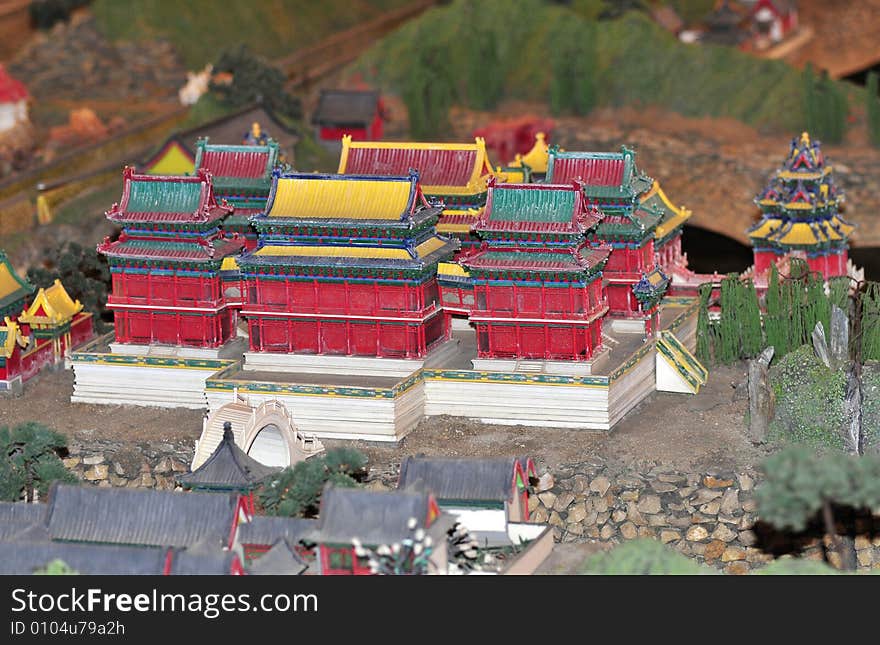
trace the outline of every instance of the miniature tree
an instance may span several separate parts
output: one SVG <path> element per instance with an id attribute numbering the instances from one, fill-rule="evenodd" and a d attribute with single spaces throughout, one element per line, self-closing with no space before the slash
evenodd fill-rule
<path id="1" fill-rule="evenodd" d="M 697 357 L 702 363 L 707 364 L 713 360 L 712 352 L 713 342 L 713 330 L 710 323 L 708 307 L 712 292 L 713 287 L 712 283 L 704 283 L 699 286 L 699 306 L 696 341 L 697 343 L 696 347 Z"/>
<path id="2" fill-rule="evenodd" d="M 840 538 L 834 515 L 835 507 L 849 507 L 853 509 L 871 509 L 880 505 L 880 458 L 867 456 L 855 458 L 838 452 L 832 452 L 818 458 L 812 450 L 802 446 L 792 446 L 768 458 L 763 466 L 767 478 L 757 490 L 758 513 L 762 520 L 781 530 L 803 531 L 819 516 L 825 534 L 833 543 L 844 569 L 856 569 L 854 549 Z"/>
<path id="3" fill-rule="evenodd" d="M 596 99 L 595 77 L 597 68 L 596 59 L 594 27 L 589 28 L 592 33 L 584 33 L 583 27 L 563 18 L 555 24 L 551 40 L 555 45 L 551 51 L 550 102 L 551 111 L 555 114 L 570 112 L 579 115 L 586 115 L 595 107 Z"/>
<path id="4" fill-rule="evenodd" d="M 56 279 L 60 280 L 68 294 L 75 300 L 79 300 L 85 310 L 93 313 L 96 332 L 104 332 L 104 322 L 112 319 L 112 315 L 106 307 L 107 295 L 111 280 L 109 268 L 106 258 L 98 253 L 94 247 L 84 247 L 74 242 L 68 241 L 56 247 L 44 249 L 42 265 L 29 267 L 27 274 L 28 281 L 38 287 L 49 288 Z"/>
<path id="5" fill-rule="evenodd" d="M 282 72 L 262 58 L 252 53 L 245 43 L 239 46 L 222 52 L 213 67 L 215 74 L 231 74 L 232 80 L 228 83 L 216 83 L 212 80 L 210 89 L 222 102 L 233 107 L 242 107 L 255 102 L 261 102 L 272 111 L 281 116 L 294 121 L 302 119 L 302 108 L 300 100 L 285 90 L 286 78 Z"/>
<path id="6" fill-rule="evenodd" d="M 824 69 L 818 78 L 809 62 L 805 67 L 802 77 L 804 85 L 804 118 L 807 130 L 826 141 L 833 143 L 838 143 L 842 141 L 846 126 L 847 104 L 845 95 L 830 78 Z"/>
<path id="7" fill-rule="evenodd" d="M 498 71 L 503 69 L 498 49 L 498 44 L 495 33 L 488 23 L 479 19 L 480 5 L 474 0 L 466 0 L 462 5 L 460 15 L 462 21 L 459 30 L 461 41 L 470 44 L 465 48 L 461 48 L 461 52 L 464 56 L 462 81 L 464 102 L 471 108 L 479 110 L 490 110 L 495 108 L 504 91 L 504 74 Z"/>
<path id="8" fill-rule="evenodd" d="M 712 569 L 700 564 L 673 550 L 656 540 L 644 538 L 624 542 L 607 551 L 593 555 L 585 561 L 580 570 L 581 574 L 612 575 L 704 575 L 717 573 Z"/>
<path id="9" fill-rule="evenodd" d="M 258 498 L 261 506 L 268 514 L 284 516 L 314 517 L 318 513 L 321 493 L 326 483 L 342 487 L 356 487 L 364 474 L 364 467 L 367 461 L 367 457 L 355 449 L 345 448 L 336 448 L 287 468 L 269 479 L 258 492 Z"/>
<path id="10" fill-rule="evenodd" d="M 47 563 L 47 565 L 34 571 L 34 575 L 79 575 L 79 572 L 75 570 L 62 560 L 57 558 Z"/>
<path id="11" fill-rule="evenodd" d="M 862 361 L 873 360 L 880 360 L 880 283 L 874 282 L 867 282 L 864 291 L 860 293 L 861 306 L 860 311 L 861 318 L 860 323 L 860 330 L 859 347 Z"/>
<path id="12" fill-rule="evenodd" d="M 448 128 L 448 112 L 454 100 L 454 85 L 449 67 L 446 63 L 446 54 L 443 48 L 434 43 L 427 36 L 419 39 L 420 45 L 413 53 L 409 65 L 409 70 L 402 82 L 401 95 L 408 112 L 410 135 L 416 139 L 428 139 Z"/>
<path id="13" fill-rule="evenodd" d="M 18 501 L 23 499 L 28 502 L 34 501 L 35 493 L 44 496 L 52 482 L 76 483 L 78 479 L 66 469 L 59 458 L 67 444 L 64 436 L 37 422 L 27 422 L 11 428 L 0 426 L 0 489 L 0 499 L 7 501 Z"/>

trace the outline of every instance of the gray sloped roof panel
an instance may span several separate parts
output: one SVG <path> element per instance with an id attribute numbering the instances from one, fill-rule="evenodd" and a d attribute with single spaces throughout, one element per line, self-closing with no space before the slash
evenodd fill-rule
<path id="1" fill-rule="evenodd" d="M 408 457 L 402 462 L 398 489 L 419 488 L 432 492 L 438 501 L 460 500 L 477 501 L 504 501 L 510 499 L 512 492 L 514 470 L 517 458 L 436 458 Z"/>
<path id="2" fill-rule="evenodd" d="M 55 485 L 50 495 L 46 526 L 51 540 L 116 544 L 183 547 L 205 541 L 217 546 L 227 545 L 235 518 L 239 495 L 234 493 L 181 492 L 61 485 Z"/>
<path id="3" fill-rule="evenodd" d="M 308 567 L 287 540 L 281 539 L 274 544 L 271 549 L 254 561 L 247 570 L 250 575 L 301 575 Z"/>
<path id="4" fill-rule="evenodd" d="M 47 505 L 43 503 L 5 502 L 0 502 L 0 523 L 20 523 L 31 524 L 42 521 L 46 512 Z"/>
<path id="5" fill-rule="evenodd" d="M 241 488 L 251 488 L 268 477 L 278 472 L 279 468 L 269 467 L 257 461 L 242 451 L 235 443 L 231 431 L 227 436 L 224 432 L 224 437 L 209 458 L 199 467 L 195 471 L 177 476 L 177 481 L 183 485 L 188 487 Z"/>
<path id="6" fill-rule="evenodd" d="M 360 126 L 365 126 L 372 122 L 378 109 L 379 95 L 377 91 L 337 90 L 322 90 L 319 99 L 318 104 L 312 117 L 312 123 L 317 125 Z"/>
<path id="7" fill-rule="evenodd" d="M 0 543 L 0 575 L 29 575 L 44 567 L 53 560 L 60 559 L 74 570 L 83 575 L 158 575 L 163 573 L 166 550 L 162 548 L 83 544 L 74 544 L 61 542 L 13 543 Z"/>
<path id="8" fill-rule="evenodd" d="M 318 521 L 311 519 L 268 516 L 256 516 L 249 522 L 240 524 L 238 530 L 238 541 L 242 544 L 274 545 L 280 539 L 286 540 L 292 544 L 296 543 L 305 535 L 316 528 Z"/>

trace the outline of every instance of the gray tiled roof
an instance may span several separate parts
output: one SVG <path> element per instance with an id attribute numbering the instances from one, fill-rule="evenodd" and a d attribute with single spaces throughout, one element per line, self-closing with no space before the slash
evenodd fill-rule
<path id="1" fill-rule="evenodd" d="M 204 540 L 215 546 L 226 546 L 235 518 L 239 495 L 234 493 L 180 492 L 96 487 L 55 484 L 50 491 L 47 526 L 51 540 L 134 545 L 186 547 Z"/>
<path id="2" fill-rule="evenodd" d="M 317 521 L 312 519 L 268 516 L 256 516 L 249 522 L 240 524 L 238 530 L 238 542 L 242 544 L 257 545 L 273 545 L 280 539 L 284 539 L 294 545 L 303 535 L 316 528 Z"/>
<path id="3" fill-rule="evenodd" d="M 254 487 L 257 483 L 278 472 L 279 468 L 269 467 L 255 460 L 245 453 L 235 444 L 234 437 L 231 428 L 224 428 L 224 436 L 215 450 L 201 466 L 192 472 L 177 476 L 177 481 L 185 487 L 196 488 L 235 489 L 249 489 Z"/>
<path id="4" fill-rule="evenodd" d="M 216 549 L 210 551 L 203 549 L 175 549 L 172 556 L 170 575 L 230 575 L 234 560 L 238 557 L 235 552 Z"/>
<path id="5" fill-rule="evenodd" d="M 328 485 L 323 491 L 317 528 L 303 536 L 307 540 L 318 543 L 347 544 L 357 537 L 365 546 L 395 543 L 412 534 L 407 525 L 410 518 L 416 518 L 418 527 L 424 527 L 429 507 L 429 493 L 418 491 L 376 491 L 363 489 L 332 487 Z"/>
<path id="6" fill-rule="evenodd" d="M 274 544 L 271 549 L 257 559 L 249 566 L 247 573 L 253 575 L 301 575 L 308 567 L 287 540 L 281 539 Z"/>
<path id="7" fill-rule="evenodd" d="M 17 543 L 0 543 L 0 575 L 29 575 L 56 559 L 60 559 L 77 572 L 84 575 L 154 575 L 163 573 L 166 549 L 109 545 L 75 544 L 59 542 Z"/>
<path id="8" fill-rule="evenodd" d="M 0 502 L 0 523 L 14 522 L 19 523 L 32 524 L 41 521 L 46 513 L 47 504 L 37 503 L 30 504 L 23 502 Z"/>
<path id="9" fill-rule="evenodd" d="M 365 126 L 371 123 L 377 111 L 379 96 L 378 91 L 336 90 L 321 90 L 318 104 L 312 116 L 312 124 L 331 126 Z"/>
<path id="10" fill-rule="evenodd" d="M 438 501 L 460 500 L 481 501 L 504 501 L 510 499 L 513 489 L 513 478 L 516 458 L 440 458 L 408 457 L 402 462 L 398 485 L 399 489 L 421 489 L 431 491 Z"/>

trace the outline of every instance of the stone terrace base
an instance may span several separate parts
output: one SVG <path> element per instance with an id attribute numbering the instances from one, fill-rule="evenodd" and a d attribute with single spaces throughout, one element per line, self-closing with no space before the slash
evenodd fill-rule
<path id="1" fill-rule="evenodd" d="M 481 371 L 516 372 L 529 373 L 558 374 L 580 376 L 588 376 L 607 366 L 610 353 L 610 348 L 602 348 L 588 361 L 567 361 L 512 359 L 483 359 L 477 358 L 472 360 L 474 370 Z"/>
<path id="2" fill-rule="evenodd" d="M 197 409 L 205 409 L 205 378 L 237 362 L 220 356 L 240 356 L 244 341 L 237 339 L 220 348 L 210 350 L 161 346 L 144 346 L 109 343 L 113 336 L 112 332 L 74 351 L 66 362 L 76 374 L 71 402 L 99 404 L 126 404 L 170 408 L 179 407 Z"/>

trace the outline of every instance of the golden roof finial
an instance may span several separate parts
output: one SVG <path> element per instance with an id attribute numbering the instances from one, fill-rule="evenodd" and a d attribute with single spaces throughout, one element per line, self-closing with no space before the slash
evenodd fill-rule
<path id="1" fill-rule="evenodd" d="M 807 131 L 803 131 L 801 135 L 801 143 L 805 144 L 806 145 L 810 145 L 810 137 Z"/>

